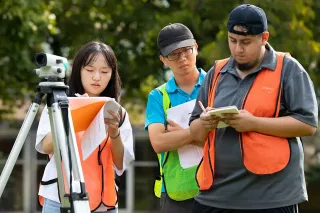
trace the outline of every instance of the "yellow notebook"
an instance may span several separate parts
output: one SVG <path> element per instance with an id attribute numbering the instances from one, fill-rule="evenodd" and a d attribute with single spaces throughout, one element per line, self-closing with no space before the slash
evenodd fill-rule
<path id="1" fill-rule="evenodd" d="M 207 112 L 208 113 L 211 115 L 215 115 L 219 117 L 223 117 L 222 113 L 234 113 L 239 114 L 238 108 L 235 106 L 228 106 L 224 107 L 221 107 L 213 109 Z M 224 128 L 228 126 L 227 124 L 222 121 L 220 121 L 217 126 L 217 128 Z"/>

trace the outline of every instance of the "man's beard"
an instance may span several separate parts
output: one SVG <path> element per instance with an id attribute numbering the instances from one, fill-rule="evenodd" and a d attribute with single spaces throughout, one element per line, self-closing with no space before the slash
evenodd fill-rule
<path id="1" fill-rule="evenodd" d="M 235 62 L 237 68 L 241 71 L 244 72 L 251 71 L 252 69 L 252 68 L 256 67 L 259 61 L 257 58 L 256 60 L 250 63 L 241 63 L 241 64 L 236 61 L 235 60 L 236 64 Z"/>

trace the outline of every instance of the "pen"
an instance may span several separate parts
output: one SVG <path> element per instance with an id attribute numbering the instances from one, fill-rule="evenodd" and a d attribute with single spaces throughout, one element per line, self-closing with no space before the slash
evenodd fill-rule
<path id="1" fill-rule="evenodd" d="M 201 101 L 198 101 L 199 106 L 200 106 L 203 111 L 203 113 L 206 113 L 206 110 L 203 105 Z"/>

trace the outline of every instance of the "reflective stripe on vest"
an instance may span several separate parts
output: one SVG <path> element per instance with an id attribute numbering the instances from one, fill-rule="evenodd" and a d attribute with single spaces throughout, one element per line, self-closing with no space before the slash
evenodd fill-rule
<path id="1" fill-rule="evenodd" d="M 160 167 L 160 179 L 158 178 L 155 183 L 154 191 L 156 196 L 160 198 L 162 186 L 162 179 L 167 193 L 170 198 L 177 201 L 181 201 L 193 198 L 199 191 L 197 184 L 195 180 L 195 176 L 197 165 L 192 167 L 184 169 L 181 167 L 179 158 L 177 150 L 172 151 L 158 154 L 158 158 Z M 166 110 L 171 107 L 170 100 L 169 96 L 166 90 L 166 83 L 157 88 L 162 94 L 163 98 L 163 107 L 166 118 L 167 117 Z"/>
<path id="2" fill-rule="evenodd" d="M 286 167 L 290 158 L 290 147 L 287 139 L 279 137 L 267 135 L 255 132 L 245 132 L 240 134 L 241 154 L 242 154 L 243 162 L 247 170 L 255 174 L 260 175 L 272 174 L 280 171 Z M 244 97 L 241 109 L 245 109 L 253 115 L 259 117 L 278 117 L 280 109 L 280 102 L 282 87 L 282 74 L 283 60 L 286 53 L 277 52 L 277 62 L 276 69 L 273 71 L 265 68 L 259 71 L 256 78 Z M 207 190 L 211 188 L 214 182 L 215 138 L 216 130 L 212 130 L 209 134 L 205 144 L 203 154 L 204 154 L 203 159 L 198 168 L 196 176 L 200 190 Z M 208 93 L 208 106 L 213 107 L 217 86 L 221 75 L 220 71 L 230 59 L 225 59 L 216 62 L 214 74 L 211 80 L 211 84 Z"/>
<path id="3" fill-rule="evenodd" d="M 160 171 L 160 173 L 157 177 L 154 184 L 154 193 L 156 197 L 161 198 L 162 187 L 163 175 L 163 164 L 164 160 L 166 157 L 166 152 L 162 152 L 164 153 L 157 154 L 158 159 L 158 163 Z M 166 83 L 163 84 L 157 88 L 161 93 L 163 98 L 162 99 L 163 107 L 165 115 L 165 119 L 167 119 L 167 115 L 166 110 L 170 108 L 170 99 L 167 92 L 166 91 Z"/>

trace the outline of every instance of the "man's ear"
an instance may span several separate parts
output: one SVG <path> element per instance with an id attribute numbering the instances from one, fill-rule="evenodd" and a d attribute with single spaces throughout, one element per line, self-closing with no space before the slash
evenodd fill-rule
<path id="1" fill-rule="evenodd" d="M 167 66 L 166 61 L 165 63 L 165 58 L 161 55 L 160 54 L 159 58 L 162 62 L 164 65 L 165 66 Z"/>
<path id="2" fill-rule="evenodd" d="M 269 36 L 269 32 L 267 31 L 265 32 L 263 32 L 262 35 L 262 39 L 263 45 L 267 45 L 266 44 L 268 41 Z"/>
<path id="3" fill-rule="evenodd" d="M 198 44 L 196 42 L 194 45 L 194 52 L 196 55 L 197 57 L 198 53 Z"/>

